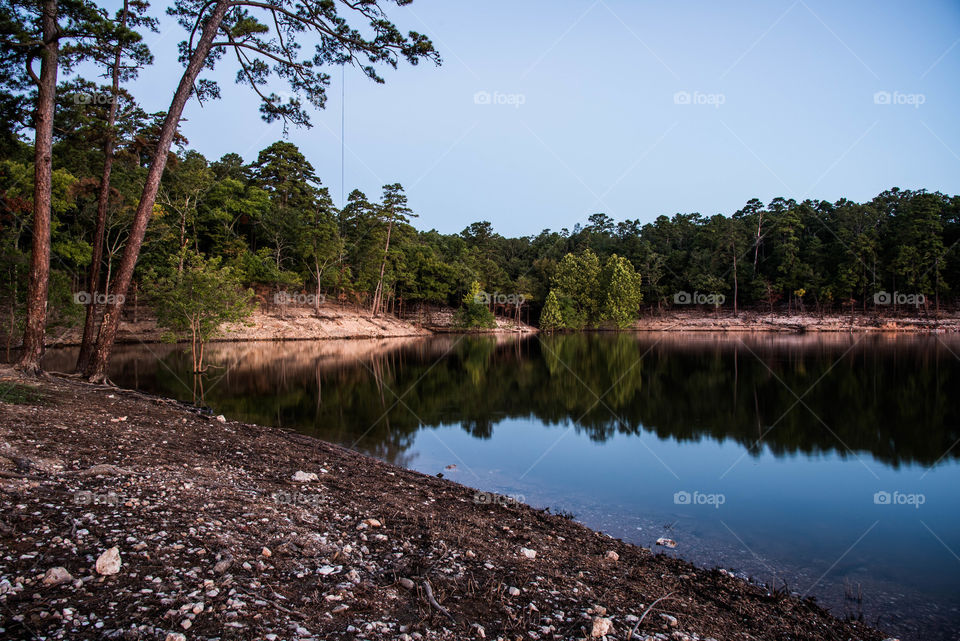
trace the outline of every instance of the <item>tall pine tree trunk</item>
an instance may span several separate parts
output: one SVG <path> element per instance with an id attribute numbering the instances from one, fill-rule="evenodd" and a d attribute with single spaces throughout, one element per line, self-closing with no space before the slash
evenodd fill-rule
<path id="1" fill-rule="evenodd" d="M 383 281 L 385 270 L 385 264 L 387 259 L 392 229 L 392 219 L 388 224 L 388 228 L 384 252 L 379 273 L 378 283 L 375 292 L 372 307 L 372 314 L 374 317 L 378 315 L 381 302 L 382 299 Z"/>
<path id="2" fill-rule="evenodd" d="M 105 381 L 107 363 L 115 340 L 125 295 L 128 291 L 150 217 L 154 206 L 170 148 L 184 108 L 193 90 L 194 83 L 209 55 L 214 38 L 229 7 L 227 0 L 218 0 L 204 26 L 201 36 L 179 84 L 161 129 L 155 155 L 150 166 L 120 264 L 115 287 L 116 301 L 108 305 L 104 314 L 95 350 L 84 374 L 93 382 Z"/>
<path id="3" fill-rule="evenodd" d="M 41 22 L 43 43 L 41 53 L 41 70 L 38 82 L 38 94 L 35 118 L 34 202 L 31 259 L 27 300 L 27 314 L 23 340 L 23 351 L 17 365 L 18 369 L 33 374 L 39 373 L 44 349 L 50 264 L 51 239 L 52 159 L 53 119 L 54 115 L 59 51 L 57 16 L 58 7 L 57 0 L 43 0 Z M 31 57 L 27 62 L 28 68 L 32 61 Z"/>
<path id="4" fill-rule="evenodd" d="M 111 174 L 114 161 L 115 135 L 114 129 L 119 101 L 119 84 L 122 49 L 119 44 L 115 52 L 112 71 L 112 83 L 111 102 L 108 113 L 107 132 L 107 139 L 104 146 L 104 163 L 98 196 L 94 236 L 91 261 L 89 269 L 88 288 L 91 298 L 86 310 L 82 339 L 75 370 L 82 373 L 88 366 L 95 339 L 97 294 L 99 289 L 100 271 L 102 263 L 106 220 L 109 203 Z M 125 0 L 121 21 L 121 28 L 126 26 L 129 3 Z"/>
<path id="5" fill-rule="evenodd" d="M 736 251 L 735 244 L 732 243 L 733 263 L 734 290 L 733 305 L 734 318 L 738 316 L 738 277 L 737 270 Z"/>

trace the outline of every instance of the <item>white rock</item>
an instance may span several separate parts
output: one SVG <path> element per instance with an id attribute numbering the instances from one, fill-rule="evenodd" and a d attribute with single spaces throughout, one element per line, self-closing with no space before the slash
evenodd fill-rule
<path id="1" fill-rule="evenodd" d="M 660 616 L 664 621 L 667 624 L 671 627 L 678 627 L 678 620 L 670 614 L 661 613 Z"/>
<path id="2" fill-rule="evenodd" d="M 261 553 L 262 556 L 268 558 L 272 556 L 272 553 L 270 549 L 266 547 L 263 547 Z"/>
<path id="3" fill-rule="evenodd" d="M 398 584 L 405 589 L 410 590 L 414 589 L 414 583 L 410 578 L 403 577 L 398 580 Z"/>
<path id="4" fill-rule="evenodd" d="M 508 592 L 510 596 L 514 596 L 515 597 L 520 595 L 521 593 L 520 589 L 512 586 L 508 588 Z"/>
<path id="5" fill-rule="evenodd" d="M 534 550 L 528 548 L 522 547 L 520 550 L 521 554 L 528 559 L 532 560 L 536 558 L 537 552 Z"/>
<path id="6" fill-rule="evenodd" d="M 299 470 L 293 474 L 292 480 L 296 482 L 308 482 L 315 481 L 319 478 L 317 474 L 313 472 L 305 472 Z"/>
<path id="7" fill-rule="evenodd" d="M 663 537 L 661 537 L 656 540 L 656 544 L 662 546 L 673 549 L 677 547 L 677 542 L 671 539 Z"/>
<path id="8" fill-rule="evenodd" d="M 72 581 L 74 579 L 71 575 L 65 568 L 57 566 L 47 570 L 42 580 L 43 585 L 48 586 L 55 586 L 63 583 Z"/>
<path id="9" fill-rule="evenodd" d="M 121 565 L 121 559 L 118 547 L 112 547 L 101 554 L 96 563 L 96 571 L 102 575 L 113 575 L 119 572 Z"/>
<path id="10" fill-rule="evenodd" d="M 612 634 L 613 630 L 613 625 L 611 619 L 597 617 L 593 619 L 592 626 L 591 637 L 597 638 Z"/>
<path id="11" fill-rule="evenodd" d="M 218 422 L 225 423 L 226 421 L 226 419 L 224 415 L 219 415 L 215 417 Z"/>
<path id="12" fill-rule="evenodd" d="M 183 633 L 178 633 L 170 632 L 165 636 L 165 641 L 186 641 L 186 637 Z"/>
<path id="13" fill-rule="evenodd" d="M 180 622 L 181 627 L 185 630 L 189 629 L 192 625 L 192 623 L 190 619 L 185 619 Z"/>
<path id="14" fill-rule="evenodd" d="M 605 558 L 612 561 L 618 561 L 619 557 L 618 553 L 612 550 L 608 550 L 605 555 Z"/>
<path id="15" fill-rule="evenodd" d="M 363 523 L 369 527 L 376 528 L 382 527 L 382 523 L 378 519 L 372 518 L 368 518 L 363 521 Z"/>

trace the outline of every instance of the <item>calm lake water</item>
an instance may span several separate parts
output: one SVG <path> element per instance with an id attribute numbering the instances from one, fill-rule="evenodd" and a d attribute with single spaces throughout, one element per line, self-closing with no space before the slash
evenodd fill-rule
<path id="1" fill-rule="evenodd" d="M 207 349 L 211 372 L 195 382 L 183 346 L 118 346 L 110 378 L 118 384 L 189 401 L 202 385 L 204 404 L 231 418 L 295 429 L 430 474 L 439 474 L 475 488 L 516 496 L 532 505 L 572 513 L 581 522 L 623 539 L 709 566 L 717 566 L 802 595 L 812 595 L 838 615 L 859 617 L 905 639 L 960 639 L 960 341 L 957 337 L 664 334 L 645 333 L 528 337 L 441 337 L 360 341 L 214 344 Z M 76 350 L 50 350 L 47 367 L 69 369 Z M 659 536 L 678 542 L 674 551 L 654 545 Z"/>

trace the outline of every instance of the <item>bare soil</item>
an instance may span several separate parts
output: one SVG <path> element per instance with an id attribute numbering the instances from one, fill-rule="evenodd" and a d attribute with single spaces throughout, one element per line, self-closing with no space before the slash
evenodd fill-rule
<path id="1" fill-rule="evenodd" d="M 410 471 L 295 433 L 208 416 L 173 401 L 63 378 L 27 379 L 3 369 L 0 384 L 0 639 L 402 639 L 577 639 L 605 634 L 611 639 L 657 639 L 880 640 L 882 634 L 861 624 L 838 620 L 812 602 L 748 583 L 720 569 L 706 569 L 596 533 L 566 518 Z M 94 568 L 99 557 L 115 546 L 122 562 L 118 574 L 101 574 Z M 297 471 L 318 475 L 316 480 L 293 481 Z M 50 572 L 63 567 L 71 578 Z"/>

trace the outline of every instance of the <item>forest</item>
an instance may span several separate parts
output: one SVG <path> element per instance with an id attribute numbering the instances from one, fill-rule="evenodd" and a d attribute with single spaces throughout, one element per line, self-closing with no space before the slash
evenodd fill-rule
<path id="1" fill-rule="evenodd" d="M 401 184 L 385 185 L 381 195 L 352 190 L 344 207 L 338 208 L 300 149 L 292 143 L 278 140 L 247 163 L 236 153 L 211 161 L 197 151 L 184 149 L 172 155 L 163 178 L 133 282 L 148 305 L 151 291 L 142 289 L 144 274 L 176 268 L 186 252 L 220 260 L 234 270 L 243 286 L 266 292 L 269 301 L 279 292 L 305 292 L 300 300 L 348 302 L 370 310 L 379 288 L 382 310 L 410 316 L 420 305 L 459 306 L 475 282 L 495 306 L 499 300 L 529 306 L 534 323 L 551 297 L 565 309 L 551 326 L 584 327 L 610 323 L 625 326 L 645 308 L 660 310 L 687 303 L 678 294 L 720 294 L 724 305 L 799 312 L 870 311 L 887 302 L 875 296 L 879 291 L 924 295 L 923 311 L 955 306 L 960 279 L 960 262 L 955 245 L 960 238 L 960 197 L 892 188 L 866 203 L 776 199 L 766 205 L 755 198 L 730 215 L 673 214 L 645 224 L 637 220 L 615 221 L 601 212 L 590 215 L 585 224 L 513 239 L 499 235 L 488 222 L 475 222 L 454 235 L 416 228 Z M 99 178 L 88 170 L 103 164 L 97 144 L 84 143 L 82 122 L 63 122 L 54 151 L 52 316 L 60 323 L 74 323 L 82 310 L 73 304 L 74 293 L 83 290 L 91 257 Z M 0 164 L 0 206 L 2 213 L 4 333 L 16 336 L 22 320 L 29 252 L 31 148 L 22 143 L 6 152 Z M 113 279 L 146 170 L 149 132 L 139 132 L 116 152 L 103 245 L 101 302 L 111 295 Z M 625 297 L 607 307 L 613 268 L 628 283 L 616 289 Z"/>
<path id="2" fill-rule="evenodd" d="M 143 0 L 127 0 L 113 17 L 87 1 L 58 4 L 14 2 L 4 12 L 0 108 L 5 116 L 0 138 L 0 328 L 8 350 L 22 342 L 21 366 L 37 370 L 48 330 L 82 323 L 84 331 L 78 370 L 101 379 L 120 318 L 132 305 L 154 307 L 172 329 L 205 337 L 222 321 L 242 318 L 257 301 L 309 301 L 316 307 L 335 301 L 378 314 L 415 315 L 428 306 L 458 307 L 457 323 L 465 329 L 490 326 L 494 314 L 511 315 L 550 330 L 629 327 L 641 315 L 685 306 L 824 314 L 894 312 L 934 315 L 954 309 L 960 289 L 960 198 L 936 192 L 892 188 L 865 202 L 750 198 L 737 212 L 654 214 L 638 197 L 634 219 L 616 220 L 601 212 L 557 212 L 557 228 L 518 238 L 503 237 L 486 221 L 473 222 L 457 234 L 418 229 L 403 186 L 396 182 L 371 195 L 354 189 L 339 207 L 301 149 L 286 136 L 247 159 L 234 152 L 212 160 L 193 148 L 178 127 L 187 99 L 213 99 L 220 93 L 216 81 L 200 77 L 229 50 L 238 51 L 238 80 L 259 96 L 264 120 L 309 127 L 308 107 L 322 108 L 330 78 L 320 63 L 355 64 L 373 81 L 382 82 L 377 67 L 441 61 L 430 40 L 415 32 L 403 35 L 372 2 L 346 6 L 374 28 L 367 40 L 326 2 L 315 13 L 252 15 L 263 3 L 181 1 L 167 9 L 191 35 L 181 48 L 186 69 L 167 112 L 147 113 L 126 87 L 153 58 L 142 37 L 158 27 Z M 300 60 L 289 38 L 319 37 L 314 60 Z M 271 76 L 288 81 L 298 97 L 281 96 L 268 89 Z M 89 79 L 74 71 L 81 62 L 97 72 Z"/>

